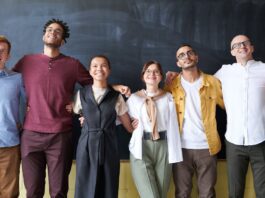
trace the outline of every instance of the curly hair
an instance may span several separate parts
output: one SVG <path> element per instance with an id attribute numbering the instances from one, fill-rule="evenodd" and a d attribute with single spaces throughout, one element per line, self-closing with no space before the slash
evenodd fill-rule
<path id="1" fill-rule="evenodd" d="M 46 23 L 43 28 L 43 33 L 45 34 L 47 27 L 52 24 L 55 23 L 59 24 L 63 29 L 63 36 L 62 34 L 63 39 L 65 42 L 66 44 L 66 39 L 69 38 L 70 34 L 70 32 L 69 34 L 70 30 L 66 22 L 62 21 L 63 20 L 55 19 L 54 18 L 50 20 L 46 22 Z"/>

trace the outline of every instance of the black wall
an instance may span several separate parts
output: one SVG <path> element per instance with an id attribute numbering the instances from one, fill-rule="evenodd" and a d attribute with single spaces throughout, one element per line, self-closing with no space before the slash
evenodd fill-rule
<path id="1" fill-rule="evenodd" d="M 255 45 L 255 59 L 265 61 L 265 2 L 261 0 L 193 0 L 75 0 L 1 0 L 0 7 L 0 34 L 6 35 L 12 42 L 12 56 L 9 62 L 10 67 L 25 54 L 41 52 L 43 47 L 42 40 L 42 28 L 44 23 L 51 18 L 59 18 L 68 22 L 72 33 L 66 45 L 62 47 L 63 53 L 73 56 L 81 60 L 84 65 L 88 65 L 88 59 L 95 54 L 105 54 L 111 59 L 112 67 L 111 82 L 125 84 L 131 87 L 133 91 L 143 87 L 139 77 L 143 63 L 151 59 L 159 60 L 165 71 L 178 69 L 175 65 L 175 52 L 178 45 L 184 42 L 191 44 L 199 53 L 199 66 L 204 72 L 214 74 L 223 63 L 230 63 L 234 61 L 229 52 L 230 41 L 235 34 L 248 34 Z M 127 144 L 130 137 L 121 128 L 118 133 L 121 137 L 121 158 L 128 158 Z M 223 136 L 225 129 L 225 115 L 222 111 L 218 111 L 218 117 L 220 132 Z M 220 157 L 225 158 L 224 152 L 221 152 Z M 76 128 L 77 134 L 80 129 Z"/>

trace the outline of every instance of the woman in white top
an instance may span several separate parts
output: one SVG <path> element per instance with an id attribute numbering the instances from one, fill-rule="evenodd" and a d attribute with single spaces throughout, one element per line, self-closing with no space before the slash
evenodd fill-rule
<path id="1" fill-rule="evenodd" d="M 182 161 L 182 156 L 180 139 L 175 105 L 171 94 L 166 92 L 159 88 L 159 84 L 163 77 L 161 65 L 155 61 L 148 61 L 143 67 L 141 77 L 146 86 L 146 89 L 141 90 L 131 95 L 127 102 L 130 116 L 138 120 L 138 126 L 134 131 L 129 145 L 131 166 L 132 173 L 138 192 L 142 198 L 166 198 L 172 171 L 171 164 Z"/>

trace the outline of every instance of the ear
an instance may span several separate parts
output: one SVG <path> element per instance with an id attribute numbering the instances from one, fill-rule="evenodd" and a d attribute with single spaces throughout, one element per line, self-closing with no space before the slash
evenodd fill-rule
<path id="1" fill-rule="evenodd" d="M 254 51 L 254 47 L 255 46 L 251 45 L 251 52 L 252 54 L 255 50 Z"/>
<path id="2" fill-rule="evenodd" d="M 6 59 L 7 60 L 9 60 L 11 56 L 10 53 L 9 53 Z"/>
<path id="3" fill-rule="evenodd" d="M 61 42 L 61 46 L 62 46 L 66 43 L 65 42 L 63 39 Z"/>
<path id="4" fill-rule="evenodd" d="M 236 57 L 234 56 L 236 56 L 235 51 L 234 49 L 230 51 L 232 56 Z"/>
<path id="5" fill-rule="evenodd" d="M 179 64 L 179 60 L 177 60 L 176 63 L 177 66 L 181 68 L 181 66 Z"/>
<path id="6" fill-rule="evenodd" d="M 199 60 L 199 59 L 198 55 L 195 56 L 197 57 L 196 64 L 198 64 Z"/>

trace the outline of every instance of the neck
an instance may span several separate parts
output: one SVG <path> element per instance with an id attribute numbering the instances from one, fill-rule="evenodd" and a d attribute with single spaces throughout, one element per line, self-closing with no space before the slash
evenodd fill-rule
<path id="1" fill-rule="evenodd" d="M 46 45 L 44 45 L 44 55 L 48 56 L 48 57 L 52 58 L 56 57 L 60 55 L 60 51 L 59 48 L 53 48 Z"/>
<path id="2" fill-rule="evenodd" d="M 242 66 L 246 66 L 248 62 L 248 61 L 253 60 L 253 57 L 252 56 L 244 59 L 241 59 L 237 58 L 236 61 L 237 59 L 237 63 L 241 64 Z"/>
<path id="3" fill-rule="evenodd" d="M 146 92 L 151 93 L 155 93 L 159 92 L 159 87 L 156 85 L 146 85 Z"/>
<path id="4" fill-rule="evenodd" d="M 0 63 L 0 71 L 4 70 L 5 69 L 5 65 L 3 64 L 2 66 Z"/>
<path id="5" fill-rule="evenodd" d="M 95 80 L 94 79 L 93 84 L 92 86 L 96 88 L 107 88 L 108 85 L 107 81 L 99 81 Z"/>
<path id="6" fill-rule="evenodd" d="M 187 81 L 192 83 L 193 82 L 197 80 L 200 76 L 200 75 L 199 71 L 197 67 L 193 67 L 195 68 L 186 69 L 182 69 L 182 77 Z"/>

